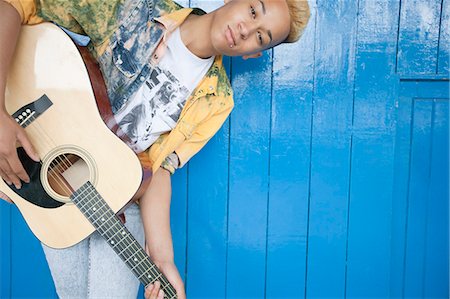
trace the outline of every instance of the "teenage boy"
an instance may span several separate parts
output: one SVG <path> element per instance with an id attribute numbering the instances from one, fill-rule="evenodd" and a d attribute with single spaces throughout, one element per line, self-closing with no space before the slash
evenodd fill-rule
<path id="1" fill-rule="evenodd" d="M 233 108 L 232 91 L 222 63 L 222 55 L 241 56 L 245 59 L 260 57 L 262 51 L 285 42 L 293 42 L 299 39 L 309 19 L 309 8 L 306 0 L 231 0 L 219 9 L 207 14 L 198 9 L 183 8 L 171 0 L 90 0 L 86 1 L 44 0 L 2 0 L 0 4 L 0 159 L 0 175 L 6 182 L 19 188 L 23 182 L 28 182 L 29 178 L 17 157 L 16 142 L 20 143 L 32 159 L 40 160 L 24 131 L 6 112 L 4 96 L 8 66 L 14 51 L 21 24 L 35 24 L 45 21 L 51 21 L 66 29 L 90 37 L 89 49 L 99 63 L 107 88 L 112 114 L 107 125 L 118 124 L 117 132 L 138 155 L 143 166 L 152 176 L 149 184 L 139 196 L 139 205 L 143 228 L 136 204 L 125 211 L 126 225 L 142 244 L 145 236 L 147 249 L 151 257 L 177 290 L 178 298 L 185 298 L 184 286 L 174 262 L 170 223 L 171 173 L 188 162 L 219 129 Z M 67 249 L 57 250 L 43 246 L 59 297 L 71 297 L 89 298 L 108 297 L 135 298 L 140 284 L 98 234 L 94 233 L 84 241 Z M 145 298 L 163 298 L 158 282 L 146 288 Z M 95 256 L 106 262 L 92 264 Z"/>

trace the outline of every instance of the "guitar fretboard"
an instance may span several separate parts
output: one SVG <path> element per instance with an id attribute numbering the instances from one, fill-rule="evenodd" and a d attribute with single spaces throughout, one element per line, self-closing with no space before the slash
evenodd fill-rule
<path id="1" fill-rule="evenodd" d="M 125 263 L 144 286 L 156 281 L 160 281 L 161 287 L 165 294 L 164 298 L 171 299 L 177 298 L 175 289 L 173 287 L 152 261 L 138 242 L 121 222 L 119 218 L 100 195 L 91 183 L 87 182 L 72 194 L 71 198 L 74 203 L 106 241 Z"/>

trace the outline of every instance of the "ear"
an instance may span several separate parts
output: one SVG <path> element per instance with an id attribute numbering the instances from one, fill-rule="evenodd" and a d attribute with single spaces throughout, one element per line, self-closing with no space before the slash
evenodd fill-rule
<path id="1" fill-rule="evenodd" d="M 262 56 L 262 52 L 258 52 L 253 54 L 248 55 L 244 55 L 241 57 L 245 60 L 249 59 L 250 58 L 258 58 Z"/>

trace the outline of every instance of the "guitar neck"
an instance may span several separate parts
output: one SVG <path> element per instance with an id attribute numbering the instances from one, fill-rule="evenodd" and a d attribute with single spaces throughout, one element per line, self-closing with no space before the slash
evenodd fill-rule
<path id="1" fill-rule="evenodd" d="M 122 223 L 119 218 L 108 205 L 90 182 L 88 182 L 74 192 L 71 198 L 73 202 L 80 210 L 117 254 L 126 264 L 143 285 L 145 286 L 156 281 L 160 281 L 161 287 L 165 294 L 165 298 L 172 299 L 176 299 L 176 291 L 166 278 L 151 260 L 142 247 Z"/>

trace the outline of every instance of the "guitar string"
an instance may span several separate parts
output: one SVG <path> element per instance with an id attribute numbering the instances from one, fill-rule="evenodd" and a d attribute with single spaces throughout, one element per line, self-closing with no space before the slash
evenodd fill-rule
<path id="1" fill-rule="evenodd" d="M 147 259 L 147 255 L 145 255 L 139 259 L 144 259 L 138 263 L 135 268 L 137 272 L 143 273 L 150 272 L 154 277 L 158 277 L 162 274 L 156 267 L 156 266 L 151 260 Z M 33 129 L 37 131 L 37 135 L 41 135 L 42 139 L 47 139 L 47 141 L 50 145 L 50 148 L 55 145 L 52 139 L 41 126 L 38 120 L 33 116 L 32 121 L 28 127 Z M 65 191 L 69 193 L 73 193 L 73 190 L 70 190 L 70 186 L 67 186 L 65 182 L 57 175 L 52 175 L 52 171 L 55 172 L 54 168 L 50 167 L 49 173 L 53 178 L 60 186 L 63 190 L 67 187 Z M 163 280 L 161 284 L 163 290 L 170 295 L 173 299 L 175 295 L 170 287 L 170 283 L 162 275 L 160 280 Z M 73 165 L 67 156 L 64 153 L 62 159 L 61 157 L 55 167 L 59 170 L 58 166 L 62 162 L 68 168 Z M 135 253 L 142 253 L 139 251 L 143 250 L 141 246 L 137 246 L 133 241 L 131 244 L 132 249 Z M 149 270 L 141 263 L 144 261 L 150 262 Z M 126 234 L 126 238 L 130 238 L 130 236 Z M 54 159 L 57 160 L 61 155 Z M 157 279 L 153 278 L 154 283 Z M 131 236 L 132 237 L 131 242 L 135 238 Z M 40 162 L 42 166 L 42 161 L 40 161 Z M 50 165 L 54 162 L 52 161 Z"/>
<path id="2" fill-rule="evenodd" d="M 38 130 L 40 129 L 35 127 L 37 126 L 40 127 L 39 123 L 37 122 L 35 117 L 32 118 L 33 122 L 31 122 L 27 127 L 35 131 L 36 135 L 40 136 L 42 138 L 43 136 L 43 139 L 46 138 L 48 139 L 50 144 L 52 143 L 51 139 L 49 137 L 45 132 L 45 130 Z M 48 172 L 50 176 L 63 191 L 66 191 L 66 183 L 58 178 L 57 174 L 52 173 L 53 168 Z M 42 166 L 43 164 L 41 159 L 39 162 Z M 44 151 L 46 151 L 46 150 L 44 147 Z M 43 135 L 42 131 L 43 132 L 45 133 Z M 45 147 L 45 143 L 44 141 L 44 146 Z M 37 143 L 35 140 L 35 144 Z"/>
<path id="3" fill-rule="evenodd" d="M 174 298 L 175 295 L 176 297 L 176 293 L 174 294 L 174 290 L 169 287 L 173 288 L 169 283 L 167 280 L 157 268 L 155 264 L 150 260 L 149 259 L 147 260 L 143 260 L 144 262 L 146 261 L 150 263 L 150 267 L 147 268 L 146 265 L 143 265 L 142 261 L 137 264 L 134 268 L 138 270 L 143 274 L 138 277 L 144 277 L 147 272 L 150 272 L 155 277 L 150 281 L 152 282 L 156 281 L 158 277 L 160 277 L 161 285 L 162 285 L 161 289 L 166 290 L 164 289 L 168 288 L 166 293 L 172 297 L 170 298 Z M 133 251 L 137 251 L 139 254 L 139 258 L 146 258 L 147 256 L 140 245 L 135 243 L 136 244 L 131 244 L 133 248 L 132 247 Z M 121 246 L 116 246 L 120 247 L 120 250 L 128 249 Z M 127 238 L 131 237 L 128 234 Z M 97 195 L 99 194 L 95 195 L 93 196 L 99 196 Z M 131 246 L 126 246 L 129 248 Z M 135 239 L 131 239 L 134 240 L 136 243 Z M 111 236 L 112 237 L 115 235 Z"/>
<path id="4" fill-rule="evenodd" d="M 147 254 L 143 252 L 143 248 L 138 244 L 134 243 L 128 244 L 128 246 L 123 247 L 121 243 L 117 243 L 115 247 L 120 247 L 121 253 L 119 253 L 119 257 L 122 252 L 125 253 L 129 253 L 129 249 L 131 246 L 132 251 L 136 253 L 141 253 L 144 255 L 138 257 L 143 260 L 136 265 L 135 269 L 139 269 L 141 273 L 145 274 L 146 272 L 150 272 L 154 277 L 158 277 L 162 274 L 153 262 L 149 259 L 147 259 Z M 162 289 L 167 289 L 167 293 L 171 292 L 170 293 L 171 298 L 175 298 L 176 292 L 174 293 L 173 287 L 163 275 L 160 278 Z M 94 197 L 98 199 L 99 194 L 95 190 L 90 190 L 84 187 L 80 194 L 77 196 L 82 196 L 82 198 L 90 198 Z M 101 199 L 93 202 L 93 204 L 96 209 L 98 208 L 102 210 L 102 209 L 106 208 L 106 211 L 103 215 L 110 211 L 108 207 Z M 88 200 L 81 207 L 87 211 L 87 207 L 90 203 L 92 209 L 92 202 Z M 142 261 L 147 261 L 151 264 L 148 270 L 143 264 L 142 266 Z M 132 235 L 126 235 L 125 237 L 130 239 L 128 242 L 131 240 L 137 242 Z M 128 256 L 127 260 L 131 258 L 133 255 Z M 153 278 L 152 283 L 158 279 L 154 279 Z M 100 204 L 104 206 L 96 206 Z M 144 278 L 144 275 L 139 276 Z M 114 217 L 114 214 L 111 216 Z M 88 192 L 88 194 L 84 193 Z"/>
<path id="5" fill-rule="evenodd" d="M 51 149 L 54 144 L 53 140 L 48 135 L 45 130 L 43 130 L 38 121 L 35 121 L 29 125 L 28 124 L 29 129 L 33 130 L 35 134 L 39 137 L 36 147 L 42 147 L 45 151 L 48 145 Z M 50 167 L 50 171 L 49 173 L 62 189 L 67 189 L 63 191 L 68 192 L 69 187 L 66 184 L 57 174 L 56 172 L 61 170 L 62 164 L 52 161 L 49 165 L 56 164 L 52 166 L 54 167 Z M 157 276 L 153 271 L 152 272 L 153 276 Z M 133 248 L 137 253 L 137 248 Z M 142 273 L 142 271 L 147 269 L 143 268 L 145 269 L 140 269 Z M 68 160 L 66 156 L 63 157 Z M 70 161 L 67 162 L 70 164 Z"/>

